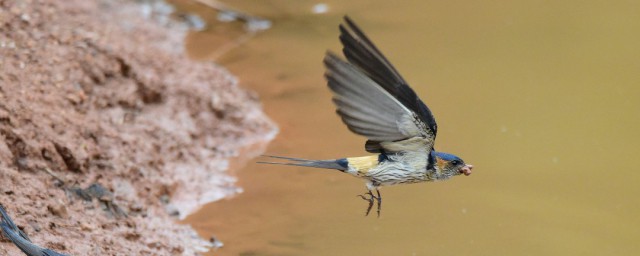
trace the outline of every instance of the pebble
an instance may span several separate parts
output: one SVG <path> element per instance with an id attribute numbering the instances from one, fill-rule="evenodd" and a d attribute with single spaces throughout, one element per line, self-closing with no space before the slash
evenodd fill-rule
<path id="1" fill-rule="evenodd" d="M 68 212 L 65 206 L 60 204 L 56 204 L 58 205 L 48 205 L 47 208 L 51 214 L 63 218 L 68 218 L 69 216 Z"/>

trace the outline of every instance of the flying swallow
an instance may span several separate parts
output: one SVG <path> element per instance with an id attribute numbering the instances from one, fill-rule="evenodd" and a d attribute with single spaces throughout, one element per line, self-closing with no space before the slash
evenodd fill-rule
<path id="1" fill-rule="evenodd" d="M 376 155 L 325 160 L 310 160 L 298 158 L 264 155 L 268 157 L 286 160 L 286 162 L 258 162 L 261 163 L 311 167 L 337 170 L 366 180 L 367 193 L 359 196 L 369 202 L 365 215 L 370 213 L 375 198 L 377 202 L 377 214 L 380 215 L 382 199 L 379 190 L 381 186 L 445 180 L 460 174 L 470 175 L 473 167 L 467 164 L 460 158 L 452 154 L 435 151 L 434 144 L 437 132 L 437 124 L 431 111 L 409 86 L 394 67 L 366 35 L 349 17 L 345 16 L 344 23 L 339 26 L 341 42 L 346 61 L 328 50 L 324 59 L 326 69 L 325 76 L 333 96 L 332 100 L 342 121 L 351 131 L 368 139 L 365 144 L 365 150 Z"/>

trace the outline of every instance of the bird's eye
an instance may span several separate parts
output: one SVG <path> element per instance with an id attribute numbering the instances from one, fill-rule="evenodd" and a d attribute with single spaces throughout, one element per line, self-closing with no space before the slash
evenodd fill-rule
<path id="1" fill-rule="evenodd" d="M 457 160 L 452 160 L 451 163 L 453 165 L 457 165 L 461 163 L 461 161 Z"/>

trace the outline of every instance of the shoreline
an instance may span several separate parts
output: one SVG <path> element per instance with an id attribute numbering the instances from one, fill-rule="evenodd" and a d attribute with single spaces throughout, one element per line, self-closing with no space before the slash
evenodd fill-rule
<path id="1" fill-rule="evenodd" d="M 192 228 L 177 221 L 205 204 L 236 192 L 235 178 L 227 173 L 229 162 L 241 152 L 253 155 L 259 154 L 278 131 L 275 124 L 263 113 L 256 94 L 240 88 L 236 79 L 225 70 L 212 64 L 190 60 L 184 50 L 185 25 L 170 20 L 164 2 L 135 3 L 131 1 L 71 1 L 55 2 L 29 0 L 25 1 L 5 1 L 0 9 L 0 63 L 3 67 L 0 83 L 0 201 L 18 224 L 38 245 L 73 255 L 103 254 L 146 255 L 197 255 L 213 245 L 199 237 Z M 112 195 L 81 199 L 71 191 L 88 190 L 94 183 L 101 186 Z M 1 239 L 0 254 L 17 255 L 20 251 L 6 239 Z M 121 216 L 108 205 L 117 205 L 126 215 Z"/>

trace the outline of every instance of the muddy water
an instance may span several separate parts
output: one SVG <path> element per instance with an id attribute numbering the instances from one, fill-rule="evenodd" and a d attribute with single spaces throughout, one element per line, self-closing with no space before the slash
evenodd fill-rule
<path id="1" fill-rule="evenodd" d="M 366 189 L 361 181 L 337 172 L 288 167 L 263 166 L 251 163 L 235 170 L 245 193 L 206 206 L 187 220 L 204 236 L 214 235 L 225 243 L 225 247 L 210 255 L 638 255 L 640 251 L 640 169 L 637 164 L 640 122 L 640 4 L 632 1 L 544 1 L 402 1 L 352 1 L 347 4 L 326 2 L 330 8 L 327 14 L 312 14 L 312 1 L 232 1 L 235 7 L 272 19 L 275 27 L 216 60 L 239 77 L 241 84 L 259 94 L 269 115 L 279 124 L 281 132 L 269 147 L 267 153 L 308 158 L 331 158 L 362 155 L 364 139 L 348 132 L 335 114 L 323 79 L 321 60 L 326 49 L 339 50 L 337 25 L 343 14 L 349 13 L 372 38 L 423 98 L 435 114 L 440 127 L 436 146 L 439 150 L 455 153 L 476 166 L 473 175 L 445 182 L 388 187 L 381 190 L 385 199 L 381 218 L 363 217 L 366 203 L 355 196 Z M 212 28 L 188 37 L 187 44 L 194 57 L 204 59 L 215 58 L 221 29 Z M 201 6 L 185 4 L 186 8 L 210 15 L 214 13 Z"/>

